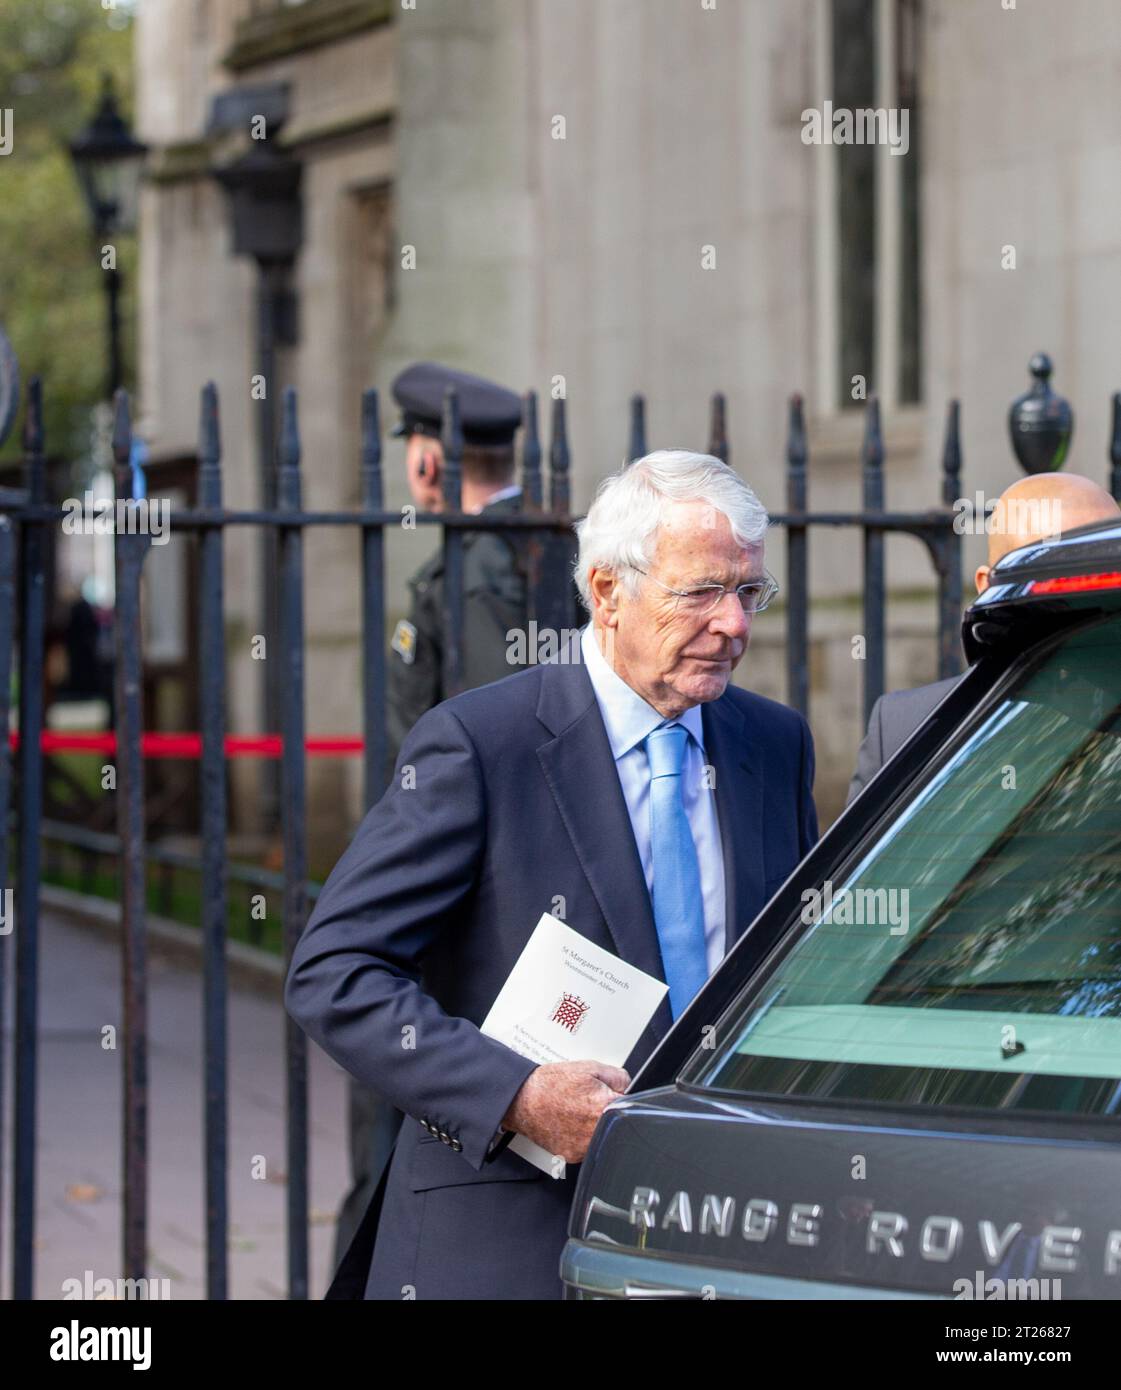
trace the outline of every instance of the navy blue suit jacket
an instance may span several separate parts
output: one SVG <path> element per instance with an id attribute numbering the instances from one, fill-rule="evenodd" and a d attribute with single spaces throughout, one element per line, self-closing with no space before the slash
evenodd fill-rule
<path id="1" fill-rule="evenodd" d="M 534 1064 L 478 1030 L 543 911 L 555 912 L 577 931 L 649 974 L 664 979 L 649 895 L 602 717 L 582 663 L 537 666 L 454 698 L 424 714 L 403 744 L 391 788 L 368 813 L 326 883 L 293 956 L 285 988 L 286 1009 L 331 1057 L 408 1117 L 380 1189 L 341 1266 L 328 1298 L 555 1298 L 561 1295 L 558 1267 L 578 1166 L 556 1181 L 509 1152 L 487 1161 L 492 1136 Z M 817 839 L 811 734 L 800 714 L 732 686 L 702 709 L 707 761 L 712 765 L 727 887 L 726 943 L 729 948 Z M 625 1065 L 632 1076 L 671 1026 L 668 1000 L 662 1004 Z"/>

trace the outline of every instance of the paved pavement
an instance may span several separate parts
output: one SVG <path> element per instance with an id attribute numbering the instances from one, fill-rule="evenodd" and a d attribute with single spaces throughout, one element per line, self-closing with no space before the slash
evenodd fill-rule
<path id="1" fill-rule="evenodd" d="M 63 1279 L 121 1275 L 121 1166 L 122 1052 L 102 1047 L 102 1029 L 121 1025 L 119 948 L 105 933 L 48 908 L 41 925 L 40 970 L 39 1122 L 35 1297 L 61 1298 Z M 201 974 L 152 943 L 149 970 L 150 1089 L 149 1277 L 167 1278 L 172 1300 L 205 1298 L 205 1225 L 202 1121 Z M 284 1087 L 284 1015 L 278 989 L 275 997 L 231 987 L 229 1002 L 229 1246 L 230 1296 L 235 1299 L 286 1298 Z M 346 1075 L 314 1044 L 309 1044 L 311 1231 L 311 1298 L 321 1298 L 329 1281 L 336 1211 L 346 1184 Z M 11 1070 L 4 1083 L 4 1178 L 0 1293 L 9 1298 L 11 1225 L 10 1160 Z M 4 1054 L 11 1056 L 11 999 L 5 1012 Z M 13 937 L 7 937 L 8 976 L 14 974 Z M 256 1156 L 264 1156 L 266 1177 L 253 1178 Z"/>

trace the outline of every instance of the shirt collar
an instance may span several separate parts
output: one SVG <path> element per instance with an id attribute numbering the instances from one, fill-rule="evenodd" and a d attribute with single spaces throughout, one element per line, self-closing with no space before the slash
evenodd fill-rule
<path id="1" fill-rule="evenodd" d="M 592 625 L 588 623 L 581 634 L 582 655 L 604 722 L 613 756 L 617 761 L 643 742 L 652 730 L 666 723 L 678 723 L 687 729 L 702 751 L 704 747 L 702 716 L 700 705 L 693 706 L 670 722 L 646 701 L 613 670 L 602 653 Z"/>
<path id="2" fill-rule="evenodd" d="M 522 495 L 522 489 L 520 485 L 514 484 L 501 489 L 490 495 L 485 503 L 481 507 L 474 509 L 474 514 L 478 514 L 498 502 Z"/>

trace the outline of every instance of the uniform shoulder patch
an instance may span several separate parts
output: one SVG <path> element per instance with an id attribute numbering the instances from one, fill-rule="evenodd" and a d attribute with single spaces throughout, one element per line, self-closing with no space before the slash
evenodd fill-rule
<path id="1" fill-rule="evenodd" d="M 411 622 L 402 619 L 396 625 L 391 642 L 391 649 L 398 653 L 405 664 L 410 665 L 415 662 L 417 629 Z"/>

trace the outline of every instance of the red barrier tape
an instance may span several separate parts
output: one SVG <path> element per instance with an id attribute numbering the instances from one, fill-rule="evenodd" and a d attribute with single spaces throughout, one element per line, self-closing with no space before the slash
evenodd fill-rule
<path id="1" fill-rule="evenodd" d="M 115 733 L 63 733 L 45 730 L 40 737 L 41 752 L 116 753 L 117 742 Z M 197 759 L 201 756 L 202 740 L 199 733 L 142 733 L 141 738 L 141 753 L 143 757 Z M 224 753 L 227 758 L 248 757 L 280 758 L 283 750 L 283 741 L 280 735 L 250 736 L 226 735 L 224 739 Z M 304 746 L 308 756 L 349 756 L 361 753 L 365 746 L 364 739 L 354 736 L 327 736 L 305 739 Z M 14 751 L 19 745 L 19 734 L 12 731 L 9 735 L 9 746 Z"/>

